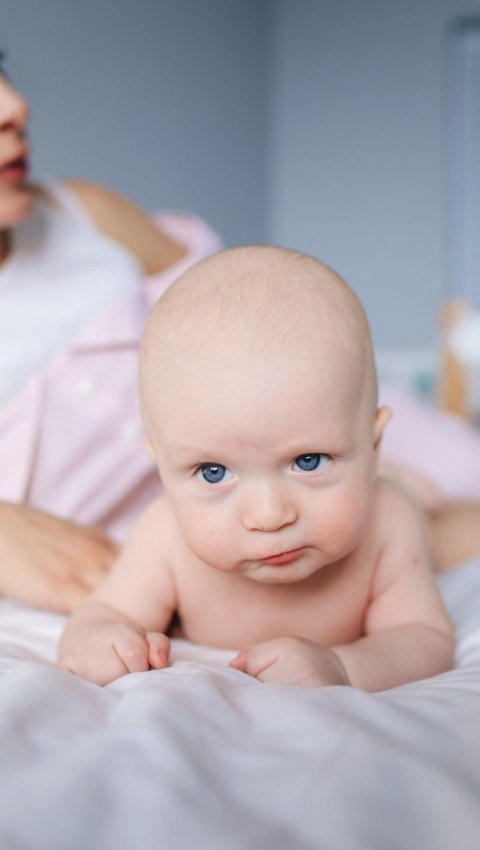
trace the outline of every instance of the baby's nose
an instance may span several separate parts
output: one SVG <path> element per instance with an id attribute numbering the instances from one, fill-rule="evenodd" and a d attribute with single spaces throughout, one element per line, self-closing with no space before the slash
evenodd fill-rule
<path id="1" fill-rule="evenodd" d="M 250 494 L 244 510 L 244 525 L 247 530 L 256 530 L 266 532 L 276 531 L 295 522 L 297 518 L 297 512 L 292 502 L 276 491 L 274 487 L 268 487 Z"/>

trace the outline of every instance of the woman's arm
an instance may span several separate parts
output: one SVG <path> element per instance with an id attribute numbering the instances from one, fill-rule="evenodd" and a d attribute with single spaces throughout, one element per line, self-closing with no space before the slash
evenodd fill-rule
<path id="1" fill-rule="evenodd" d="M 137 257 L 147 275 L 158 274 L 180 260 L 186 254 L 186 248 L 159 230 L 145 212 L 123 196 L 105 187 L 92 183 L 75 180 L 68 180 L 67 184 L 77 197 L 101 231 L 119 243 Z"/>
<path id="2" fill-rule="evenodd" d="M 0 503 L 0 595 L 11 597 L 29 606 L 63 612 L 69 612 L 82 602 L 109 569 L 118 552 L 118 545 L 99 529 L 83 527 L 72 522 L 58 518 L 23 504 Z"/>

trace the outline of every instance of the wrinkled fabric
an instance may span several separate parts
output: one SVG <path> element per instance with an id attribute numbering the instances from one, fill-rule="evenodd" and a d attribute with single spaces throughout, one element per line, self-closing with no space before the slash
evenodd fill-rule
<path id="1" fill-rule="evenodd" d="M 459 634 L 456 670 L 375 695 L 345 687 L 317 689 L 263 684 L 226 666 L 233 653 L 175 641 L 171 668 L 128 675 L 102 688 L 52 666 L 64 617 L 26 609 L 4 600 L 0 606 L 0 848 L 10 850 L 143 850 L 208 848 L 212 850 L 421 850 L 477 850 L 480 831 L 480 742 L 478 712 L 480 700 L 480 563 L 480 559 L 440 578 L 441 589 Z"/>

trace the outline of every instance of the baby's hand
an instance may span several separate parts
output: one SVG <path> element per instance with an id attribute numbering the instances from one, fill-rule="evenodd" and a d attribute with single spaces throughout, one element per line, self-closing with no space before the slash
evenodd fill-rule
<path id="1" fill-rule="evenodd" d="M 331 651 L 305 639 L 293 637 L 285 637 L 260 643 L 240 652 L 228 665 L 262 681 L 296 685 L 315 688 L 330 685 L 351 685 L 341 660 Z"/>
<path id="2" fill-rule="evenodd" d="M 147 632 L 128 624 L 112 623 L 99 626 L 77 646 L 60 656 L 60 667 L 100 685 L 104 685 L 128 673 L 146 671 L 151 667 L 159 669 L 169 665 L 170 642 L 167 636 L 161 633 Z"/>

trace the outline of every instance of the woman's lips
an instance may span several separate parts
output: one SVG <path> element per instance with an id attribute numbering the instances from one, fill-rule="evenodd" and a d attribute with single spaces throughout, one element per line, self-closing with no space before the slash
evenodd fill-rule
<path id="1" fill-rule="evenodd" d="M 26 157 L 18 157 L 18 158 L 7 163 L 0 168 L 0 178 L 5 181 L 12 182 L 20 182 L 26 179 L 28 172 L 28 162 Z"/>
<path id="2" fill-rule="evenodd" d="M 281 566 L 289 563 L 293 561 L 300 556 L 300 554 L 304 551 L 304 547 L 296 549 L 270 556 L 269 557 L 260 559 L 261 563 L 262 563 L 274 566 Z"/>

